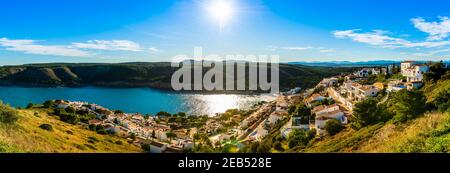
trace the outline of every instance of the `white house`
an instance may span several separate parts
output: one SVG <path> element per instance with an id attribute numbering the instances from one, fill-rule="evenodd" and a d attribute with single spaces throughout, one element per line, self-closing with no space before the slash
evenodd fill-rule
<path id="1" fill-rule="evenodd" d="M 354 75 L 358 77 L 368 77 L 370 74 L 372 70 L 368 68 L 364 68 L 360 70 L 355 72 Z"/>
<path id="2" fill-rule="evenodd" d="M 316 116 L 315 121 L 315 128 L 318 129 L 323 129 L 327 121 L 332 119 L 336 119 L 342 123 L 342 124 L 346 124 L 348 123 L 348 119 L 347 118 L 342 111 L 338 110 L 334 111 L 319 115 L 320 116 Z"/>
<path id="3" fill-rule="evenodd" d="M 166 141 L 168 140 L 167 135 L 167 131 L 163 130 L 155 130 L 155 135 L 156 139 L 157 139 L 161 141 Z"/>
<path id="4" fill-rule="evenodd" d="M 325 97 L 324 97 L 319 94 L 313 94 L 312 96 L 306 99 L 306 104 L 307 106 L 311 106 L 311 103 L 317 101 L 321 101 L 325 100 Z"/>
<path id="5" fill-rule="evenodd" d="M 167 148 L 168 144 L 167 144 L 160 142 L 155 141 L 151 141 L 150 144 L 150 153 L 163 153 Z"/>
<path id="6" fill-rule="evenodd" d="M 326 113 L 335 111 L 339 110 L 339 106 L 336 104 L 331 105 L 327 106 L 328 105 L 323 105 L 317 106 L 313 108 L 312 113 L 313 113 L 320 116 L 322 114 L 326 114 Z"/>
<path id="7" fill-rule="evenodd" d="M 334 77 L 330 78 L 326 78 L 322 80 L 319 84 L 319 86 L 328 87 L 333 86 L 338 83 L 338 79 Z"/>
<path id="8" fill-rule="evenodd" d="M 401 63 L 401 74 L 406 77 L 408 82 L 419 82 L 423 80 L 423 75 L 428 72 L 429 72 L 430 69 L 429 66 L 425 65 L 421 65 L 416 63 L 417 62 L 410 61 L 406 61 Z"/>

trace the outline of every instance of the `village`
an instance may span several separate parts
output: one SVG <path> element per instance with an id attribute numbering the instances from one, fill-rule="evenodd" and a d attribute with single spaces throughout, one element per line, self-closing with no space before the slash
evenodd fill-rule
<path id="1" fill-rule="evenodd" d="M 194 126 L 182 126 L 173 119 L 172 115 L 158 114 L 154 116 L 113 111 L 98 105 L 84 102 L 79 102 L 56 100 L 55 107 L 59 109 L 71 108 L 84 111 L 93 114 L 95 118 L 80 124 L 86 127 L 93 126 L 102 126 L 107 133 L 122 136 L 138 146 L 149 145 L 149 153 L 176 153 L 192 151 L 198 141 L 194 140 L 201 134 L 206 137 L 212 147 L 218 147 L 229 141 L 237 141 L 244 144 L 263 140 L 272 130 L 279 130 L 282 136 L 287 138 L 293 130 L 298 129 L 310 130 L 314 129 L 319 137 L 328 134 L 323 128 L 328 120 L 337 119 L 343 125 L 348 124 L 355 104 L 368 98 L 379 96 L 381 92 L 385 92 L 383 100 L 388 98 L 390 92 L 395 92 L 404 89 L 416 89 L 422 87 L 423 75 L 429 71 L 429 66 L 411 61 L 405 61 L 398 67 L 391 65 L 384 67 L 377 67 L 363 68 L 350 74 L 342 74 L 338 76 L 323 79 L 315 88 L 304 90 L 297 88 L 277 95 L 275 101 L 268 102 L 257 105 L 245 115 L 236 110 L 224 113 L 221 117 L 199 117 L 204 121 Z M 310 115 L 302 115 L 292 116 L 289 108 L 298 103 L 304 104 L 310 111 Z M 397 75 L 397 79 L 388 79 L 386 83 L 376 82 L 372 83 L 367 79 L 374 75 Z M 179 113 L 178 116 L 185 121 L 187 115 Z"/>

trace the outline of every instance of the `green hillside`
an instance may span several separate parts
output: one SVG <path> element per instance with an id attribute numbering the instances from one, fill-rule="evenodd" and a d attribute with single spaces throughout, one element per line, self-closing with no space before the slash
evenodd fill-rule
<path id="1" fill-rule="evenodd" d="M 16 66 L 8 66 L 0 67 L 0 85 L 12 85 L 35 86 L 51 87 L 56 86 L 66 86 L 71 87 L 90 86 L 113 87 L 150 87 L 167 90 L 171 90 L 171 76 L 178 69 L 170 67 L 170 63 L 132 63 L 110 64 L 68 64 L 64 63 L 42 64 L 36 64 Z M 296 87 L 309 88 L 315 85 L 324 77 L 334 76 L 344 72 L 351 72 L 353 68 L 339 68 L 315 67 L 296 65 L 280 64 L 280 89 L 288 89 Z M 205 72 L 210 69 L 204 69 Z M 248 81 L 248 73 L 246 78 Z"/>
<path id="2" fill-rule="evenodd" d="M 57 119 L 53 116 L 48 115 L 43 109 L 15 110 L 3 104 L 0 108 L 0 153 L 85 153 L 131 153 L 142 152 L 141 148 L 132 144 L 130 144 L 124 139 L 116 136 L 108 135 L 101 135 L 93 131 L 90 131 L 78 125 L 74 125 L 63 122 Z M 17 113 L 17 120 L 13 123 L 9 122 L 11 118 L 5 118 L 6 112 L 10 111 L 13 111 Z"/>
<path id="3" fill-rule="evenodd" d="M 334 136 L 327 136 L 321 139 L 316 139 L 310 142 L 307 147 L 293 150 L 296 152 L 346 152 L 369 153 L 391 153 L 404 152 L 408 153 L 437 152 L 450 152 L 450 112 L 448 96 L 450 96 L 450 79 L 442 80 L 435 83 L 428 83 L 425 87 L 421 89 L 427 99 L 428 107 L 432 107 L 440 100 L 446 99 L 445 103 L 441 103 L 433 109 L 418 117 L 404 122 L 399 122 L 392 120 L 385 123 L 381 123 L 367 126 L 358 130 L 355 130 L 349 127 Z M 438 108 L 438 110 L 433 110 Z"/>

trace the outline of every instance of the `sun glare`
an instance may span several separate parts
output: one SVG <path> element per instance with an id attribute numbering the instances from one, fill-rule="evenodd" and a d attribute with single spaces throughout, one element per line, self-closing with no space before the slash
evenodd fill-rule
<path id="1" fill-rule="evenodd" d="M 218 22 L 221 28 L 222 29 L 229 21 L 233 16 L 234 14 L 234 8 L 232 3 L 231 0 L 212 0 L 208 5 L 208 10 L 210 15 L 214 20 Z"/>

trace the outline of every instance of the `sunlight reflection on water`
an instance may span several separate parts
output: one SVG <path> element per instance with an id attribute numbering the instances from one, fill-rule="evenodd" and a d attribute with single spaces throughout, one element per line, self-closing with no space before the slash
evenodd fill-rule
<path id="1" fill-rule="evenodd" d="M 186 107 L 190 108 L 189 114 L 204 115 L 206 114 L 211 116 L 217 114 L 215 113 L 220 113 L 224 112 L 229 109 L 247 109 L 261 101 L 270 101 L 275 99 L 275 97 L 268 95 L 228 95 L 224 94 L 210 95 L 202 95 L 198 94 L 194 95 L 183 95 L 184 101 Z"/>

